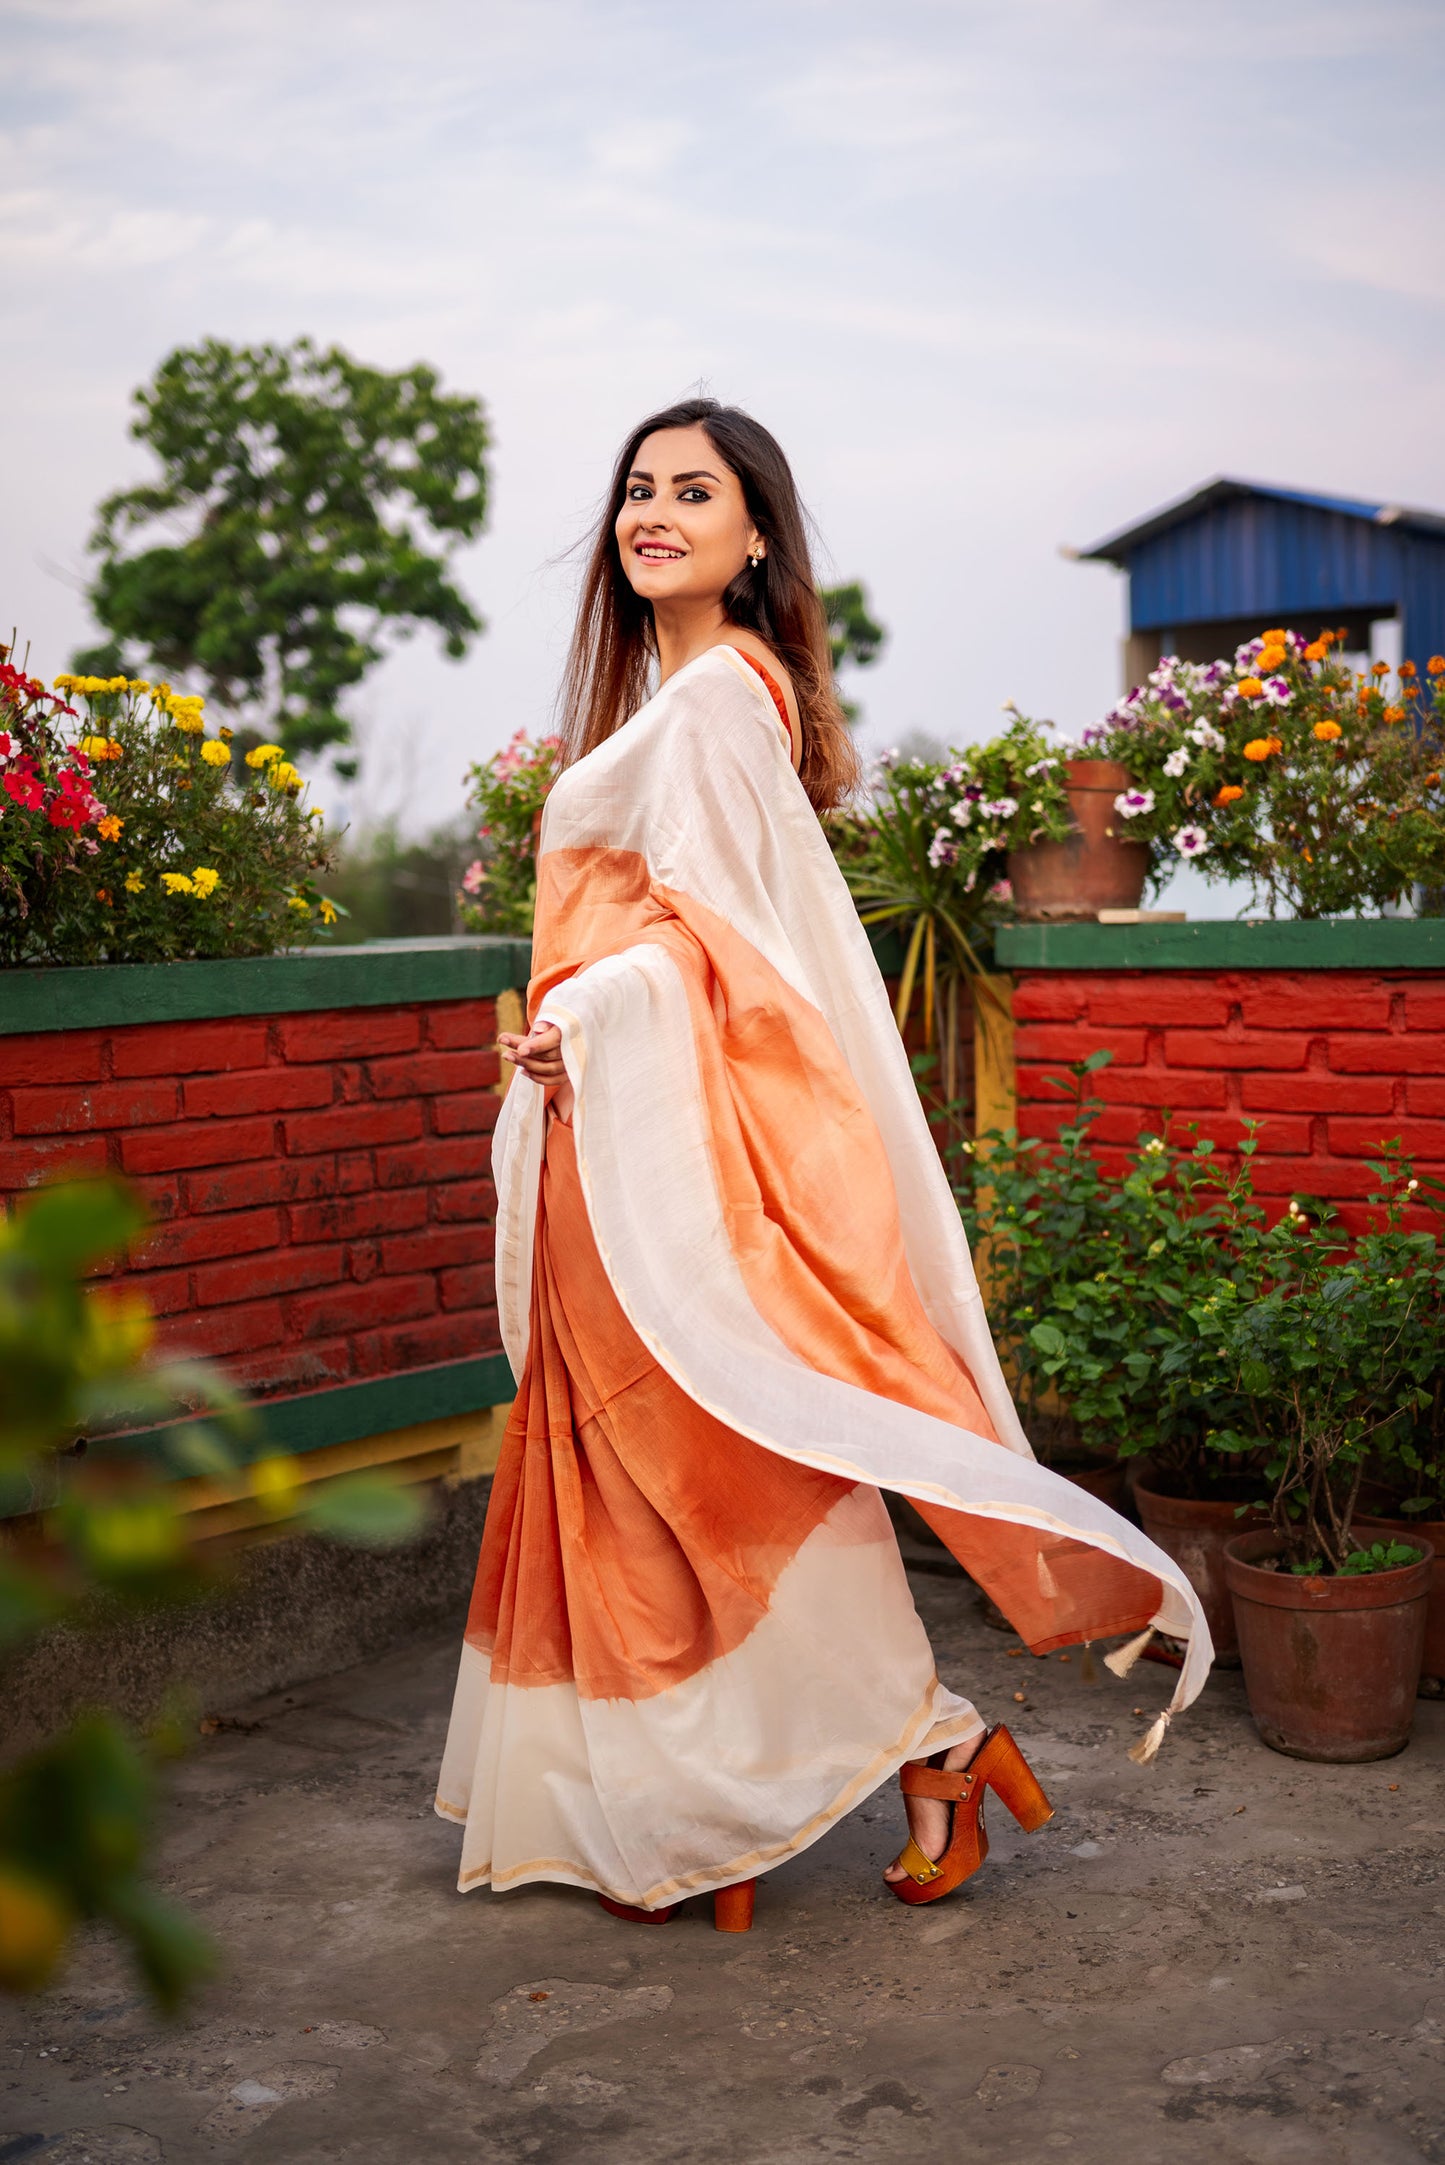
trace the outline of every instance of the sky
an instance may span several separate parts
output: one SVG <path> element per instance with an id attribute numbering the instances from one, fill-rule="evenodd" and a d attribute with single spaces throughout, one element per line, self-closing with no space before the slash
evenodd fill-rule
<path id="1" fill-rule="evenodd" d="M 1445 242 L 1441 0 L 808 0 L 208 0 L 3 0 L 6 94 L 0 119 L 0 616 L 49 676 L 88 638 L 86 540 L 98 498 L 150 470 L 128 433 L 130 394 L 178 344 L 313 338 L 386 368 L 424 360 L 486 405 L 494 438 L 488 529 L 456 567 L 489 628 L 462 664 L 447 663 L 427 630 L 397 650 L 352 700 L 365 760 L 359 785 L 318 794 L 360 825 L 391 816 L 412 832 L 458 812 L 468 764 L 549 720 L 585 536 L 619 441 L 645 412 L 699 387 L 751 409 L 785 445 L 817 525 L 825 577 L 862 578 L 889 636 L 883 658 L 853 684 L 872 751 L 919 733 L 962 744 L 993 732 L 1006 699 L 1075 733 L 1117 696 L 1125 600 L 1119 574 L 1062 557 L 1218 473 L 1445 509 L 1445 433 L 1439 425 Z"/>

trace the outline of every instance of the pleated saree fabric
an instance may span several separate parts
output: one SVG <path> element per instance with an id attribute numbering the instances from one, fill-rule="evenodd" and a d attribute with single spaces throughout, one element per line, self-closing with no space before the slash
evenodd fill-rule
<path id="1" fill-rule="evenodd" d="M 1173 1707 L 1198 1694 L 1212 1654 L 1198 1601 L 1177 1565 L 1104 1505 L 1035 1462 L 1000 1372 L 964 1238 L 867 940 L 785 748 L 770 693 L 737 651 L 721 645 L 691 664 L 553 788 L 542 826 L 530 1014 L 558 1026 L 576 1107 L 566 1125 L 524 1077 L 509 1090 L 495 1136 L 498 1307 L 519 1389 L 492 1495 L 437 1796 L 437 1811 L 464 1824 L 461 1887 L 559 1880 L 651 1908 L 749 1876 L 810 1844 L 906 1760 L 977 1732 L 979 1715 L 938 1681 L 879 1490 L 907 1495 L 1035 1651 L 1154 1627 L 1188 1642 Z"/>

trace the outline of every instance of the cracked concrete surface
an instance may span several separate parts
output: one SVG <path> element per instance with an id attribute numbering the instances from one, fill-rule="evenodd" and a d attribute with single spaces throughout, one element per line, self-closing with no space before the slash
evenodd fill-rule
<path id="1" fill-rule="evenodd" d="M 1309 1766 L 1270 1754 L 1253 1736 L 1238 1675 L 1218 1675 L 1150 1768 L 1131 1765 L 1124 1749 L 1168 1695 L 1171 1673 L 1142 1664 L 1125 1683 L 1083 1684 L 1078 1661 L 1034 1660 L 980 1621 L 962 1581 L 936 1572 L 914 1576 L 945 1676 L 1017 1730 L 1059 1809 L 1049 1829 L 1025 1838 L 993 1807 L 991 1859 L 964 1893 L 913 1911 L 886 1895 L 877 1874 L 902 1839 L 902 1807 L 892 1786 L 763 1885 L 750 1937 L 718 1935 L 698 1904 L 661 1929 L 628 1926 L 569 1889 L 454 1893 L 458 1835 L 430 1809 L 457 1648 L 434 1640 L 237 1710 L 248 1724 L 204 1736 L 174 1782 L 166 1833 L 166 1884 L 199 1911 L 226 1948 L 225 1972 L 178 2025 L 157 2023 L 107 1943 L 89 1941 L 53 1996 L 0 2015 L 0 2157 L 50 2165 L 184 2165 L 191 2160 L 466 2165 L 812 2165 L 824 2160 L 1103 2165 L 1445 2165 L 1445 1704 L 1420 1702 L 1414 1744 L 1401 1758 L 1358 1769 Z"/>

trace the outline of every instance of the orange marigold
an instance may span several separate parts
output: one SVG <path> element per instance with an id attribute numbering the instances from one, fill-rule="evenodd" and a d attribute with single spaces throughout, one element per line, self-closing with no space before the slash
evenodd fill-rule
<path id="1" fill-rule="evenodd" d="M 1389 674 L 1389 665 L 1383 661 L 1377 661 L 1372 666 L 1372 673 L 1376 676 L 1382 676 Z"/>
<path id="2" fill-rule="evenodd" d="M 1409 660 L 1401 661 L 1398 673 L 1403 680 L 1418 676 L 1418 671 L 1415 664 Z"/>
<path id="3" fill-rule="evenodd" d="M 1255 763 L 1264 761 L 1281 748 L 1280 739 L 1273 737 L 1253 739 L 1243 747 L 1243 758 Z"/>
<path id="4" fill-rule="evenodd" d="M 1437 654 L 1430 657 L 1427 666 L 1428 671 L 1433 677 L 1445 673 L 1445 657 Z"/>
<path id="5" fill-rule="evenodd" d="M 1383 718 L 1387 723 L 1397 724 L 1405 718 L 1405 708 L 1400 705 L 1390 705 L 1385 708 Z"/>
<path id="6" fill-rule="evenodd" d="M 111 813 L 98 822 L 97 832 L 107 841 L 114 841 L 119 839 L 125 821 Z"/>
<path id="7" fill-rule="evenodd" d="M 1276 628 L 1263 631 L 1260 635 L 1262 644 L 1267 647 L 1282 646 L 1286 643 L 1287 633 L 1284 628 Z"/>
<path id="8" fill-rule="evenodd" d="M 1257 676 L 1247 676 L 1240 680 L 1238 688 L 1239 693 L 1242 697 L 1254 699 L 1263 695 L 1263 684 Z"/>
<path id="9" fill-rule="evenodd" d="M 1224 785 L 1217 792 L 1212 801 L 1216 807 L 1224 807 L 1242 798 L 1245 792 L 1242 786 L 1236 785 Z"/>
<path id="10" fill-rule="evenodd" d="M 1327 719 L 1317 722 L 1313 727 L 1312 735 L 1321 742 L 1329 742 L 1339 738 L 1342 734 L 1341 724 Z"/>
<path id="11" fill-rule="evenodd" d="M 1312 662 L 1317 662 L 1326 658 L 1329 644 L 1327 637 L 1323 637 L 1305 646 L 1305 658 Z"/>

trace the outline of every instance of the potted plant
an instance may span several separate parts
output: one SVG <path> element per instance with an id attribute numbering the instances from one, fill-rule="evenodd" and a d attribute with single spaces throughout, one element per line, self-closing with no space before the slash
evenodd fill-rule
<path id="1" fill-rule="evenodd" d="M 1102 909 L 1132 909 L 1140 903 L 1152 858 L 1147 842 L 1136 836 L 1126 817 L 1143 799 L 1127 767 L 1115 759 L 1080 757 L 1067 759 L 1062 766 L 1071 827 L 1063 838 L 1031 840 L 1009 852 L 1007 870 L 1018 915 L 1025 920 L 1063 922 L 1095 919 Z"/>
<path id="2" fill-rule="evenodd" d="M 1198 861 L 1207 878 L 1247 878 L 1268 913 L 1309 918 L 1375 909 L 1445 878 L 1445 656 L 1429 659 L 1427 696 L 1416 665 L 1406 660 L 1394 674 L 1382 662 L 1357 675 L 1335 653 L 1339 635 L 1324 630 L 1315 641 L 1276 627 L 1241 645 L 1232 659 L 1199 665 L 1168 656 L 1099 723 L 1082 732 L 1085 748 L 1128 766 L 1135 787 L 1115 800 L 1119 821 L 1152 852 L 1151 880 L 1161 885 L 1180 860 Z"/>
<path id="3" fill-rule="evenodd" d="M 1240 1443 L 1264 1445 L 1272 1489 L 1269 1528 L 1236 1536 L 1225 1553 L 1251 1710 L 1265 1743 L 1294 1756 L 1347 1763 L 1391 1756 L 1408 1742 L 1422 1657 L 1433 1557 L 1419 1538 L 1372 1534 L 1357 1523 L 1360 1493 L 1372 1463 L 1394 1459 L 1429 1403 L 1445 1350 L 1445 1275 L 1435 1234 L 1404 1230 L 1404 1207 L 1414 1183 L 1394 1156 L 1380 1169 L 1383 1223 L 1351 1245 L 1329 1220 L 1317 1221 L 1295 1205 L 1267 1238 L 1275 1251 L 1273 1283 L 1255 1298 L 1222 1297 L 1210 1321 L 1221 1354 L 1251 1412 Z"/>

